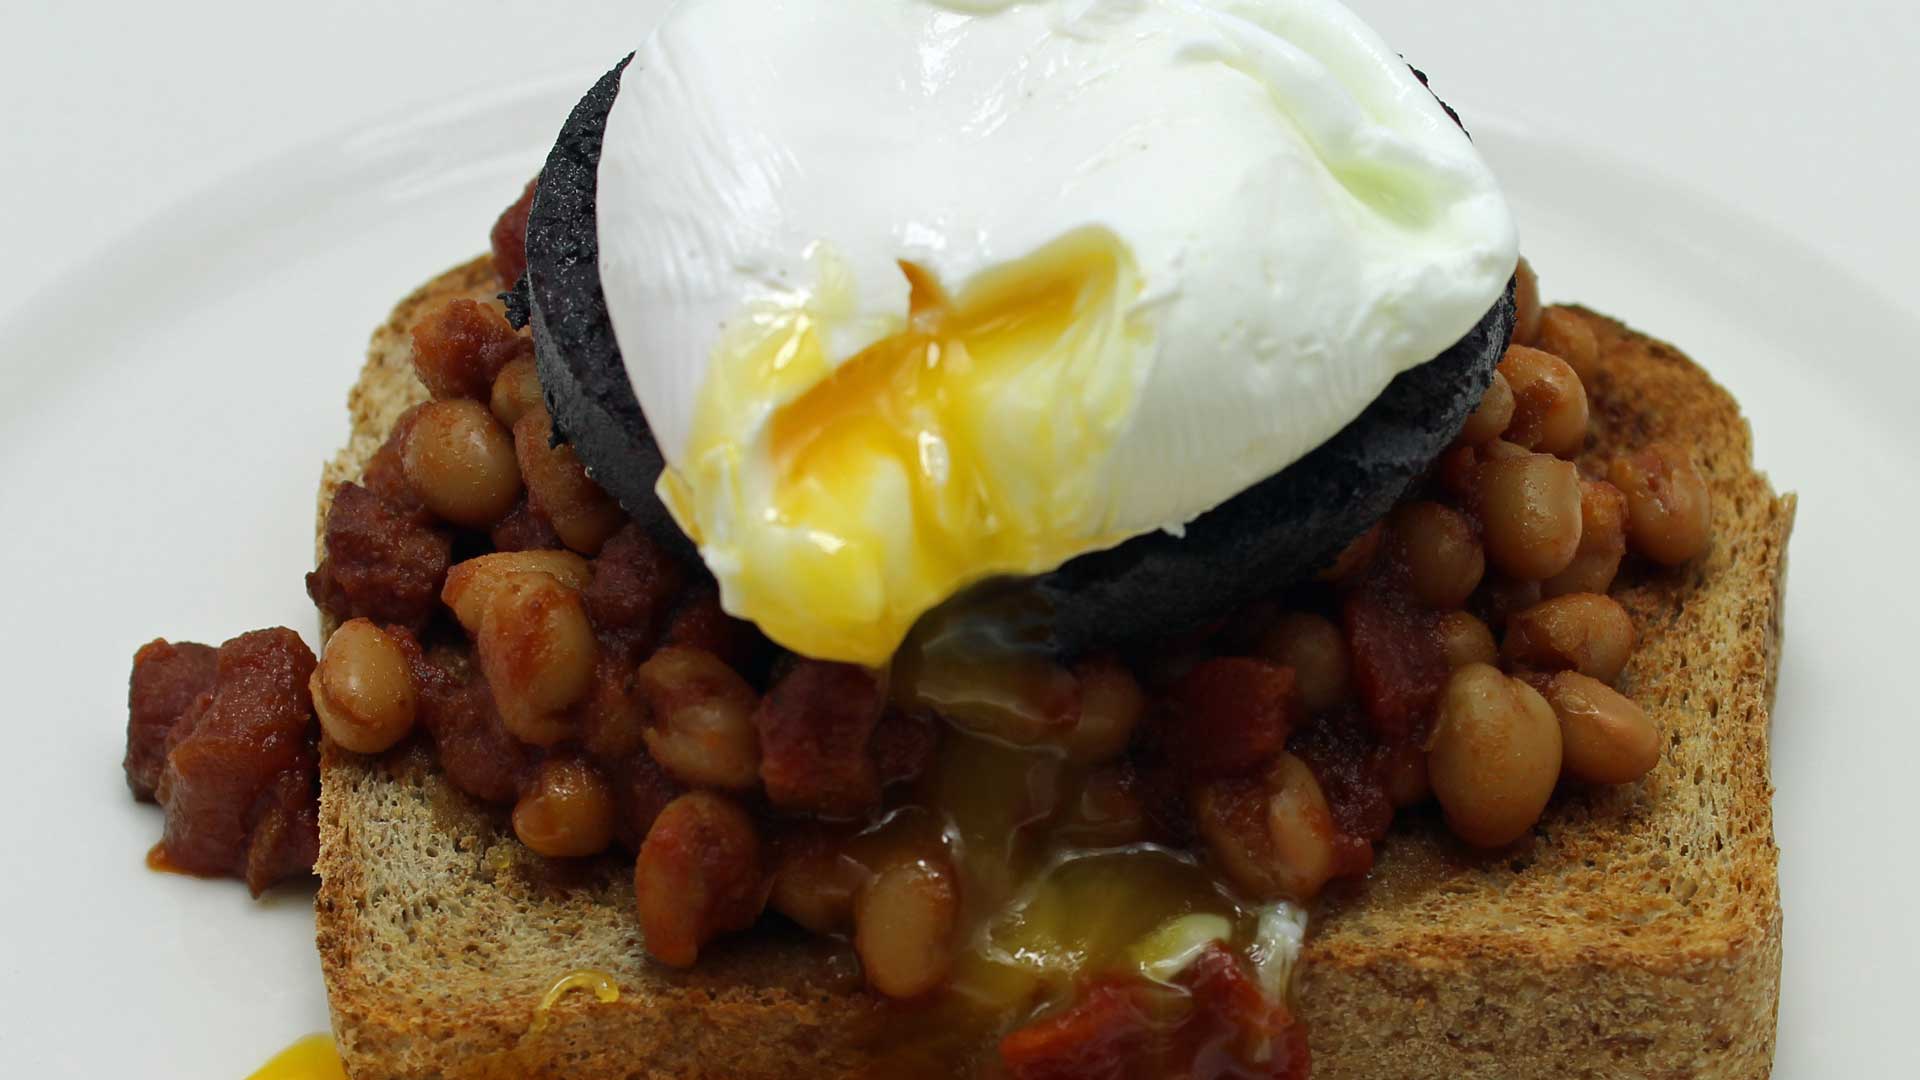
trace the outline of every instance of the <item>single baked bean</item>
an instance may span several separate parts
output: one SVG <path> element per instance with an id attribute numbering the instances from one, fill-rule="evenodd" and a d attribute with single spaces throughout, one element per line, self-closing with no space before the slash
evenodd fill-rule
<path id="1" fill-rule="evenodd" d="M 1584 383 L 1594 375 L 1598 358 L 1598 343 L 1594 332 L 1580 316 L 1567 308 L 1553 307 L 1541 312 L 1538 338 L 1532 343 L 1536 348 L 1561 358 L 1571 367 Z"/>
<path id="2" fill-rule="evenodd" d="M 1111 659 L 1101 658 L 1085 661 L 1075 666 L 1073 673 L 1078 682 L 1079 708 L 1073 727 L 1064 734 L 1063 743 L 1069 755 L 1080 762 L 1099 763 L 1120 757 L 1131 742 L 1136 726 L 1146 710 L 1146 697 L 1137 680 L 1125 667 Z"/>
<path id="3" fill-rule="evenodd" d="M 1542 582 L 1542 595 L 1552 597 L 1575 593 L 1605 593 L 1615 578 L 1626 549 L 1626 501 L 1624 495 L 1609 482 L 1583 480 L 1581 484 L 1582 531 L 1580 543 L 1574 558 L 1565 570 Z"/>
<path id="4" fill-rule="evenodd" d="M 1437 723 L 1429 746 L 1428 765 L 1430 782 L 1451 829 L 1467 843 L 1483 847 L 1500 847 L 1519 839 L 1539 820 L 1561 771 L 1562 748 L 1559 723 L 1552 709 L 1532 688 L 1486 664 L 1471 664 L 1454 672 L 1442 696 Z"/>
<path id="5" fill-rule="evenodd" d="M 553 427 L 544 407 L 527 410 L 513 426 L 513 443 L 532 506 L 543 514 L 570 549 L 593 556 L 628 520 L 621 508 L 592 481 L 571 446 L 552 444 Z"/>
<path id="6" fill-rule="evenodd" d="M 1579 547 L 1582 526 L 1580 477 L 1574 464 L 1543 454 L 1530 454 L 1524 457 L 1495 459 L 1483 462 L 1479 471 L 1476 496 L 1486 554 L 1494 566 L 1513 579 L 1540 581 L 1560 573 L 1570 564 Z"/>
<path id="7" fill-rule="evenodd" d="M 692 967 L 701 948 L 720 934 L 743 930 L 754 924 L 765 904 L 768 889 L 762 873 L 759 838 L 749 814 L 728 798 L 711 792 L 695 791 L 676 798 L 655 817 L 634 866 L 636 902 L 646 950 L 659 962 L 676 967 Z"/>
<path id="8" fill-rule="evenodd" d="M 1573 670 L 1608 683 L 1617 678 L 1631 655 L 1635 635 L 1631 619 L 1621 604 L 1603 595 L 1580 593 L 1548 599 L 1514 616 L 1507 625 L 1503 653 L 1509 663 L 1541 671 Z"/>
<path id="9" fill-rule="evenodd" d="M 867 869 L 844 851 L 839 839 L 822 830 L 802 826 L 779 840 L 768 905 L 814 934 L 842 933 L 852 926 L 855 896 L 871 876 Z"/>
<path id="10" fill-rule="evenodd" d="M 520 740 L 537 745 L 551 745 L 574 733 L 565 711 L 586 696 L 592 687 L 598 647 L 578 592 L 542 572 L 521 572 L 504 576 L 494 589 L 475 642 L 478 659 L 506 728 Z"/>
<path id="11" fill-rule="evenodd" d="M 1634 549 L 1647 558 L 1666 566 L 1677 566 L 1705 552 L 1711 540 L 1711 497 L 1706 483 L 1687 451 L 1663 442 L 1613 461 L 1608 479 L 1625 495 L 1627 506 L 1627 536 Z"/>
<path id="12" fill-rule="evenodd" d="M 497 552 L 467 560 L 452 567 L 447 573 L 440 598 L 470 634 L 478 634 L 483 616 L 499 583 L 511 575 L 526 572 L 544 572 L 571 589 L 584 589 L 593 577 L 592 564 L 574 552 L 542 549 L 513 552 Z"/>
<path id="13" fill-rule="evenodd" d="M 1351 697 L 1351 675 L 1345 640 L 1340 630 L 1331 620 L 1316 614 L 1295 612 L 1282 615 L 1261 638 L 1255 653 L 1263 658 L 1294 670 L 1296 686 L 1307 711 L 1316 712 L 1336 706 Z"/>
<path id="14" fill-rule="evenodd" d="M 1515 398 L 1512 389 L 1505 376 L 1496 369 L 1489 386 L 1480 403 L 1469 417 L 1457 438 L 1458 445 L 1478 446 L 1501 436 L 1508 428 L 1514 416 Z"/>
<path id="15" fill-rule="evenodd" d="M 1303 902 L 1317 895 L 1334 873 L 1333 823 L 1326 797 L 1316 777 L 1302 759 L 1288 753 L 1280 757 L 1268 775 L 1268 830 L 1280 870 L 1279 882 L 1286 896 Z"/>
<path id="16" fill-rule="evenodd" d="M 544 409 L 544 398 L 534 362 L 531 358 L 520 358 L 505 365 L 493 382 L 489 403 L 491 411 L 500 423 L 511 429 L 521 417 L 537 408 Z"/>
<path id="17" fill-rule="evenodd" d="M 1537 278 L 1527 259 L 1521 258 L 1518 262 L 1515 273 L 1516 285 L 1516 321 L 1512 337 L 1513 344 L 1533 345 L 1539 333 L 1542 314 Z"/>
<path id="18" fill-rule="evenodd" d="M 365 618 L 350 620 L 336 629 L 310 679 L 310 689 L 316 714 L 326 735 L 343 748 L 362 754 L 380 754 L 410 734 L 417 716 L 417 695 L 406 653 L 394 637 Z"/>
<path id="19" fill-rule="evenodd" d="M 1208 850 L 1230 880 L 1257 898 L 1305 901 L 1318 894 L 1334 872 L 1334 823 L 1323 789 L 1303 760 L 1291 754 L 1282 754 L 1260 777 L 1219 780 L 1201 786 L 1193 795 L 1193 820 Z"/>
<path id="20" fill-rule="evenodd" d="M 921 859 L 898 863 L 881 870 L 856 897 L 854 947 L 861 961 L 867 984 L 882 995 L 897 999 L 917 998 L 943 986 L 951 972 L 959 901 L 956 874 L 944 861 Z"/>
<path id="21" fill-rule="evenodd" d="M 1603 683 L 1576 672 L 1560 672 L 1547 685 L 1544 696 L 1559 719 L 1564 749 L 1564 768 L 1568 774 L 1591 783 L 1620 784 L 1639 779 L 1657 765 L 1661 755 L 1660 732 L 1637 704 Z"/>
<path id="22" fill-rule="evenodd" d="M 1477 489 L 1480 463 L 1487 461 L 1522 458 L 1528 455 L 1529 451 L 1503 439 L 1496 438 L 1478 446 L 1457 446 L 1443 453 L 1436 466 L 1436 476 L 1444 490 L 1464 503 L 1471 502 Z"/>
<path id="23" fill-rule="evenodd" d="M 1321 572 L 1318 579 L 1335 584 L 1346 584 L 1358 579 L 1371 565 L 1384 537 L 1384 522 L 1379 522 L 1357 537 L 1344 548 L 1331 566 Z"/>
<path id="24" fill-rule="evenodd" d="M 1449 669 L 1455 669 L 1471 663 L 1493 664 L 1498 660 L 1499 651 L 1491 631 L 1483 621 L 1466 611 L 1450 611 L 1441 616 L 1436 627 Z"/>
<path id="25" fill-rule="evenodd" d="M 403 468 L 409 486 L 435 515 L 451 523 L 472 528 L 487 528 L 511 511 L 521 495 L 521 480 L 511 438 L 483 405 L 465 398 L 430 402 L 420 407 L 405 444 Z"/>
<path id="26" fill-rule="evenodd" d="M 512 329 L 497 303 L 458 298 L 429 309 L 411 329 L 415 372 L 435 399 L 484 398 L 500 369 L 511 360 L 532 354 L 533 342 Z"/>
<path id="27" fill-rule="evenodd" d="M 512 811 L 512 822 L 517 838 L 535 853 L 552 858 L 584 857 L 598 854 L 612 845 L 616 803 L 610 786 L 600 772 L 587 762 L 569 758 L 554 758 L 544 762 Z"/>
<path id="28" fill-rule="evenodd" d="M 1514 398 L 1514 412 L 1504 438 L 1523 447 L 1560 456 L 1572 456 L 1584 446 L 1589 423 L 1589 405 L 1584 386 L 1572 367 L 1560 358 L 1533 348 L 1514 346 L 1508 349 L 1497 370 L 1506 378 Z"/>
<path id="29" fill-rule="evenodd" d="M 1485 554 L 1471 522 L 1457 511 L 1435 502 L 1416 502 L 1399 507 L 1389 519 L 1389 535 L 1392 549 L 1409 571 L 1408 583 L 1415 597 L 1430 607 L 1451 608 L 1463 605 L 1479 584 L 1486 568 Z"/>
<path id="30" fill-rule="evenodd" d="M 758 737 L 752 717 L 759 698 L 743 677 L 710 653 L 689 647 L 669 646 L 654 653 L 638 670 L 637 681 L 648 703 L 652 721 L 642 733 L 650 754 L 676 779 L 691 786 L 743 791 L 757 786 L 760 760 Z"/>

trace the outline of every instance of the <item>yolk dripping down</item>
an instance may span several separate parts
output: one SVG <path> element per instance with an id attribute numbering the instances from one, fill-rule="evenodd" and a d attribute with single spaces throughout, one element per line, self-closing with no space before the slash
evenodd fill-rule
<path id="1" fill-rule="evenodd" d="M 1150 356 L 1146 331 L 1128 318 L 1140 285 L 1132 256 L 1113 232 L 1088 228 L 1067 235 L 1025 258 L 983 272 L 953 297 L 922 269 L 903 262 L 912 300 L 902 326 L 836 367 L 823 342 L 844 304 L 828 266 L 820 289 L 803 303 L 759 310 L 728 333 L 706 376 L 683 465 L 662 476 L 661 496 L 716 571 L 730 612 L 756 622 L 774 640 L 806 656 L 884 665 L 918 617 L 973 582 L 992 576 L 1037 574 L 1123 539 L 1106 516 L 1107 455 L 1132 413 Z"/>

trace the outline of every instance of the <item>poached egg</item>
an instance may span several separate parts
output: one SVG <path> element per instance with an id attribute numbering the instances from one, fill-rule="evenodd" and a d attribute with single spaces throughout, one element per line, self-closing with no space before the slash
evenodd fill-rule
<path id="1" fill-rule="evenodd" d="M 718 580 L 725 608 L 804 656 L 882 666 L 922 614 L 984 578 L 1035 574 L 1156 529 L 1173 531 L 1306 454 L 1357 416 L 1393 378 L 1458 341 L 1501 295 L 1518 259 L 1515 226 L 1496 182 L 1470 141 L 1398 55 L 1348 10 L 1330 0 L 680 0 L 634 56 L 608 119 L 598 174 L 599 272 L 628 376 L 667 463 L 658 493 Z"/>

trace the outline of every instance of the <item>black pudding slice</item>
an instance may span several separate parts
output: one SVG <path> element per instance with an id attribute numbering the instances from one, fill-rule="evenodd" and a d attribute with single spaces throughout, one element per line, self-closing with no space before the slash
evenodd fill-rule
<path id="1" fill-rule="evenodd" d="M 1463 339 L 1434 359 L 1397 377 L 1354 421 L 1307 456 L 1199 517 L 1179 537 L 1157 532 L 1078 559 L 1018 587 L 1034 591 L 1051 611 L 1053 644 L 1067 654 L 1157 639 L 1195 629 L 1261 595 L 1314 574 L 1402 498 L 1452 440 L 1483 395 L 1511 335 L 1515 311 L 1512 286 Z M 627 62 L 623 61 L 595 85 L 572 112 L 547 161 L 527 225 L 528 276 L 509 298 L 510 314 L 533 325 L 538 371 L 559 432 L 573 444 L 597 481 L 649 530 L 685 552 L 689 546 L 653 492 L 664 462 L 629 383 L 600 288 L 595 201 L 598 164 L 605 124 Z"/>
<path id="2" fill-rule="evenodd" d="M 595 480 L 642 526 L 679 553 L 691 558 L 694 549 L 653 492 L 665 462 L 630 386 L 604 300 L 599 272 L 596 204 L 597 172 L 605 125 L 630 54 L 598 81 L 572 111 L 545 163 L 530 211 L 526 234 L 527 272 L 515 290 L 506 295 L 509 319 L 518 327 L 531 323 L 536 349 L 536 367 L 558 435 L 571 443 Z"/>

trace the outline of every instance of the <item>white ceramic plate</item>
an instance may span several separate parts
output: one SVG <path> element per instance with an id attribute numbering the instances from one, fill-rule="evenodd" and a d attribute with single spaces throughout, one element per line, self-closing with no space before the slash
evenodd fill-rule
<path id="1" fill-rule="evenodd" d="M 238 886 L 154 875 L 141 866 L 161 817 L 128 799 L 120 774 L 129 656 L 152 636 L 217 642 L 239 631 L 279 623 L 314 632 L 300 577 L 310 565 L 314 487 L 320 466 L 347 434 L 343 403 L 370 328 L 415 284 L 482 249 L 494 214 L 514 196 L 588 75 L 584 73 L 308 147 L 232 177 L 134 231 L 49 289 L 0 336 L 17 354 L 0 408 L 0 651 L 11 674 L 0 691 L 12 743 L 0 787 L 8 860 L 0 878 L 0 1072 L 20 1076 L 240 1077 L 293 1038 L 327 1026 L 307 893 L 293 889 L 256 904 Z M 1610 311 L 1681 345 L 1734 391 L 1754 421 L 1761 465 L 1802 498 L 1774 747 L 1787 940 L 1778 1077 L 1904 1075 L 1914 1056 L 1900 1036 L 1915 1014 L 1916 893 L 1907 781 L 1920 741 L 1905 707 L 1920 616 L 1913 607 L 1916 451 L 1901 433 L 1920 394 L 1920 373 L 1885 352 L 1883 343 L 1920 341 L 1920 326 L 1763 223 L 1732 217 L 1700 194 L 1654 182 L 1628 162 L 1577 151 L 1475 110 L 1475 131 L 1510 190 L 1547 293 Z"/>

